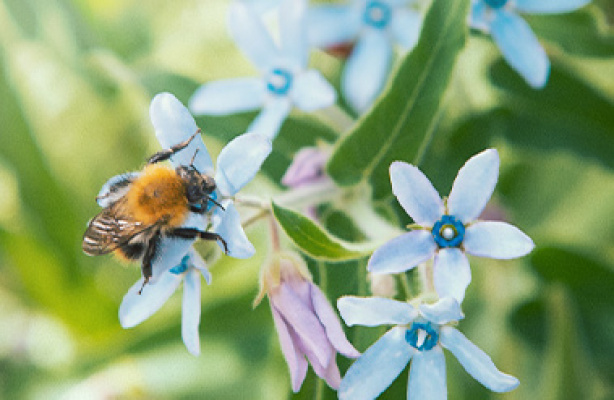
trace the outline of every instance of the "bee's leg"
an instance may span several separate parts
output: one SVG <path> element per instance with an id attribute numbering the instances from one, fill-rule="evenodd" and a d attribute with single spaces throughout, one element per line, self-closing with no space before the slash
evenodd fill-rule
<path id="1" fill-rule="evenodd" d="M 151 156 L 147 161 L 147 164 L 152 164 L 163 161 L 167 160 L 175 153 L 183 149 L 188 146 L 191 141 L 201 132 L 199 128 L 192 136 L 185 141 L 171 147 L 171 148 L 160 151 Z"/>
<path id="2" fill-rule="evenodd" d="M 219 234 L 211 232 L 203 231 L 193 228 L 175 228 L 166 234 L 167 236 L 188 239 L 192 239 L 199 238 L 204 240 L 215 241 L 219 241 L 223 244 L 226 254 L 228 254 L 228 247 L 226 242 Z"/>
<path id="3" fill-rule="evenodd" d="M 142 286 L 138 293 L 140 295 L 143 289 L 148 282 L 152 275 L 152 263 L 154 259 L 158 249 L 159 235 L 155 235 L 149 242 L 148 246 L 143 257 L 141 268 L 144 279 Z"/>

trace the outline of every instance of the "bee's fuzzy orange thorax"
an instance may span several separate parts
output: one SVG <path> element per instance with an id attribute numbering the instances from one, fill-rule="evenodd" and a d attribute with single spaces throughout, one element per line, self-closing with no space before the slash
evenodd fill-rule
<path id="1" fill-rule="evenodd" d="M 161 222 L 168 226 L 175 227 L 182 224 L 188 214 L 188 207 L 184 183 L 175 171 L 163 166 L 153 164 L 145 167 L 140 176 L 133 182 L 129 191 L 126 196 L 127 207 L 133 214 L 134 219 L 148 225 Z"/>

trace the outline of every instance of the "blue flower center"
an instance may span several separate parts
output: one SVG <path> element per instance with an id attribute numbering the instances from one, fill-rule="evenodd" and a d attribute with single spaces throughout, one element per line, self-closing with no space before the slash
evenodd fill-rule
<path id="1" fill-rule="evenodd" d="M 432 230 L 432 234 L 436 243 L 440 248 L 449 247 L 459 247 L 463 240 L 465 232 L 465 228 L 463 224 L 453 216 L 449 215 L 445 215 L 437 222 L 436 222 Z"/>
<path id="2" fill-rule="evenodd" d="M 370 1 L 366 6 L 363 16 L 363 21 L 368 25 L 378 29 L 383 29 L 389 24 L 391 17 L 392 12 L 389 6 L 381 2 L 377 1 Z"/>
<path id="3" fill-rule="evenodd" d="M 406 331 L 405 339 L 408 344 L 420 351 L 426 351 L 430 350 L 437 345 L 439 338 L 438 332 L 433 327 L 430 322 L 414 322 L 411 326 L 411 328 Z"/>
<path id="4" fill-rule="evenodd" d="M 179 264 L 169 270 L 172 274 L 179 275 L 183 273 L 188 269 L 188 265 L 189 255 L 185 255 Z"/>
<path id="5" fill-rule="evenodd" d="M 292 84 L 293 76 L 291 72 L 285 69 L 279 68 L 273 69 L 268 78 L 267 85 L 268 90 L 273 93 L 277 95 L 285 95 L 289 90 Z"/>
<path id="6" fill-rule="evenodd" d="M 210 211 L 216 205 L 213 201 L 218 201 L 217 200 L 218 197 L 217 192 L 217 191 L 215 191 L 209 195 L 210 200 L 207 202 L 206 212 Z"/>
<path id="7" fill-rule="evenodd" d="M 488 6 L 494 9 L 503 8 L 501 7 L 505 6 L 508 1 L 509 0 L 483 0 Z"/>

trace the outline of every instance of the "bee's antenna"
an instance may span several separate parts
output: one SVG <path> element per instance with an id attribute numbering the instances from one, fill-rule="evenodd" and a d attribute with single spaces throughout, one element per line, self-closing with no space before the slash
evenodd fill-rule
<path id="1" fill-rule="evenodd" d="M 212 198 L 208 196 L 208 201 L 210 201 L 219 207 L 224 211 L 225 211 L 225 208 L 218 202 Z"/>
<path id="2" fill-rule="evenodd" d="M 190 165 L 189 166 L 193 168 L 195 171 L 196 169 L 193 164 L 196 156 L 199 150 L 199 148 L 196 148 L 196 149 L 192 158 L 190 162 Z"/>

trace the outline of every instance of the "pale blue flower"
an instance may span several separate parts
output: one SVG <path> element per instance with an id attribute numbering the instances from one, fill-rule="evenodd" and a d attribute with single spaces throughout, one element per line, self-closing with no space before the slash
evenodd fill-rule
<path id="1" fill-rule="evenodd" d="M 533 249 L 534 245 L 531 239 L 517 228 L 504 222 L 476 220 L 490 199 L 498 179 L 499 157 L 496 150 L 489 149 L 469 159 L 458 173 L 448 198 L 444 202 L 428 179 L 417 167 L 403 162 L 395 162 L 389 167 L 393 192 L 404 209 L 419 227 L 386 243 L 374 252 L 368 263 L 368 270 L 374 273 L 402 273 L 435 256 L 433 276 L 435 288 L 440 298 L 451 296 L 461 304 L 465 291 L 471 280 L 471 272 L 465 252 L 477 256 L 501 259 L 510 259 L 525 255 Z"/>
<path id="2" fill-rule="evenodd" d="M 204 213 L 190 212 L 182 227 L 217 233 L 226 241 L 229 255 L 236 258 L 249 258 L 256 252 L 242 228 L 239 215 L 233 203 L 232 197 L 255 176 L 271 150 L 271 144 L 268 138 L 254 133 L 248 133 L 237 137 L 226 145 L 218 155 L 216 170 L 200 134 L 193 138 L 187 147 L 171 156 L 170 162 L 175 166 L 192 164 L 200 173 L 213 176 L 218 187 L 211 197 L 221 206 L 210 204 L 210 209 Z M 182 336 L 188 350 L 195 355 L 199 353 L 198 326 L 200 319 L 200 284 L 199 271 L 209 283 L 210 275 L 202 258 L 193 250 L 192 245 L 196 239 L 161 237 L 158 254 L 152 264 L 153 273 L 148 285 L 143 287 L 143 278 L 133 285 L 125 296 L 120 308 L 120 322 L 124 328 L 136 326 L 157 311 L 177 288 L 180 282 L 184 281 Z M 190 138 L 198 129 L 193 118 L 185 106 L 170 93 L 162 93 L 155 96 L 150 105 L 150 116 L 158 139 L 163 148 L 169 148 Z M 113 177 L 103 188 L 101 193 L 108 189 L 117 177 Z M 218 244 L 224 251 L 224 245 Z"/>
<path id="3" fill-rule="evenodd" d="M 544 50 L 528 24 L 515 11 L 527 13 L 544 14 L 571 12 L 588 4 L 591 0 L 472 0 L 472 6 L 469 21 L 471 27 L 490 33 L 508 64 L 520 74 L 532 88 L 543 88 L 547 81 L 550 69 L 550 62 Z"/>
<path id="4" fill-rule="evenodd" d="M 303 111 L 309 112 L 334 105 L 336 98 L 336 94 L 333 88 L 317 70 L 307 69 L 308 50 L 304 25 L 305 0 L 286 0 L 280 5 L 279 15 L 280 45 L 276 45 L 257 13 L 248 3 L 236 2 L 230 7 L 229 20 L 230 31 L 237 45 L 261 73 L 261 77 L 237 78 L 216 81 L 204 84 L 196 90 L 189 102 L 189 107 L 196 115 L 223 115 L 254 110 L 262 108 L 261 112 L 249 127 L 248 131 L 262 134 L 271 139 L 275 138 L 283 122 L 294 106 Z"/>
<path id="5" fill-rule="evenodd" d="M 389 299 L 376 297 L 366 298 L 348 296 L 338 299 L 338 308 L 343 319 L 349 325 L 377 326 L 382 325 L 397 325 L 385 334 L 367 350 L 348 370 L 341 382 L 338 392 L 339 400 L 365 400 L 374 399 L 382 393 L 411 361 L 407 394 L 408 400 L 446 400 L 447 394 L 445 360 L 443 351 L 444 347 L 452 353 L 471 376 L 487 388 L 496 392 L 507 392 L 517 387 L 519 383 L 517 379 L 498 370 L 488 355 L 472 343 L 460 332 L 448 324 L 463 318 L 459 305 L 453 298 L 445 298 L 432 305 L 422 304 L 416 309 L 410 304 Z"/>
<path id="6" fill-rule="evenodd" d="M 349 105 L 359 112 L 365 111 L 379 94 L 384 86 L 391 68 L 394 44 L 398 45 L 405 51 L 411 49 L 417 42 L 420 32 L 423 18 L 420 12 L 410 7 L 419 4 L 418 0 L 354 0 L 349 5 L 329 4 L 315 6 L 309 10 L 307 25 L 310 44 L 323 49 L 350 42 L 357 42 L 343 70 L 341 85 L 341 90 Z"/>
<path id="7" fill-rule="evenodd" d="M 162 273 L 155 283 L 148 284 L 142 291 L 144 277 L 133 285 L 124 297 L 119 309 L 119 319 L 123 328 L 131 328 L 139 324 L 158 311 L 183 281 L 182 320 L 182 338 L 186 347 L 191 354 L 197 356 L 200 352 L 199 334 L 198 330 L 201 312 L 201 290 L 200 275 L 202 274 L 208 285 L 211 281 L 211 276 L 204 261 L 196 251 L 191 248 L 178 265 Z"/>
<path id="8" fill-rule="evenodd" d="M 223 207 L 214 206 L 205 214 L 192 213 L 187 222 L 191 226 L 202 230 L 210 225 L 210 231 L 217 233 L 227 241 L 228 255 L 237 258 L 249 258 L 255 253 L 254 247 L 247 238 L 240 223 L 240 218 L 231 198 L 255 176 L 271 150 L 271 142 L 265 137 L 255 133 L 247 133 L 235 138 L 222 149 L 217 160 L 217 168 L 213 169 L 213 163 L 200 135 L 196 136 L 187 147 L 171 157 L 171 162 L 174 166 L 189 165 L 194 156 L 193 166 L 200 172 L 214 177 L 217 187 L 212 197 Z M 168 148 L 191 137 L 198 129 L 194 120 L 186 107 L 171 94 L 163 93 L 155 96 L 150 106 L 150 115 L 159 141 L 163 148 Z M 161 254 L 159 263 L 154 263 L 154 279 L 156 274 L 156 264 L 162 264 L 161 269 L 167 269 L 178 264 L 195 240 L 166 240 L 161 242 L 167 251 Z"/>

